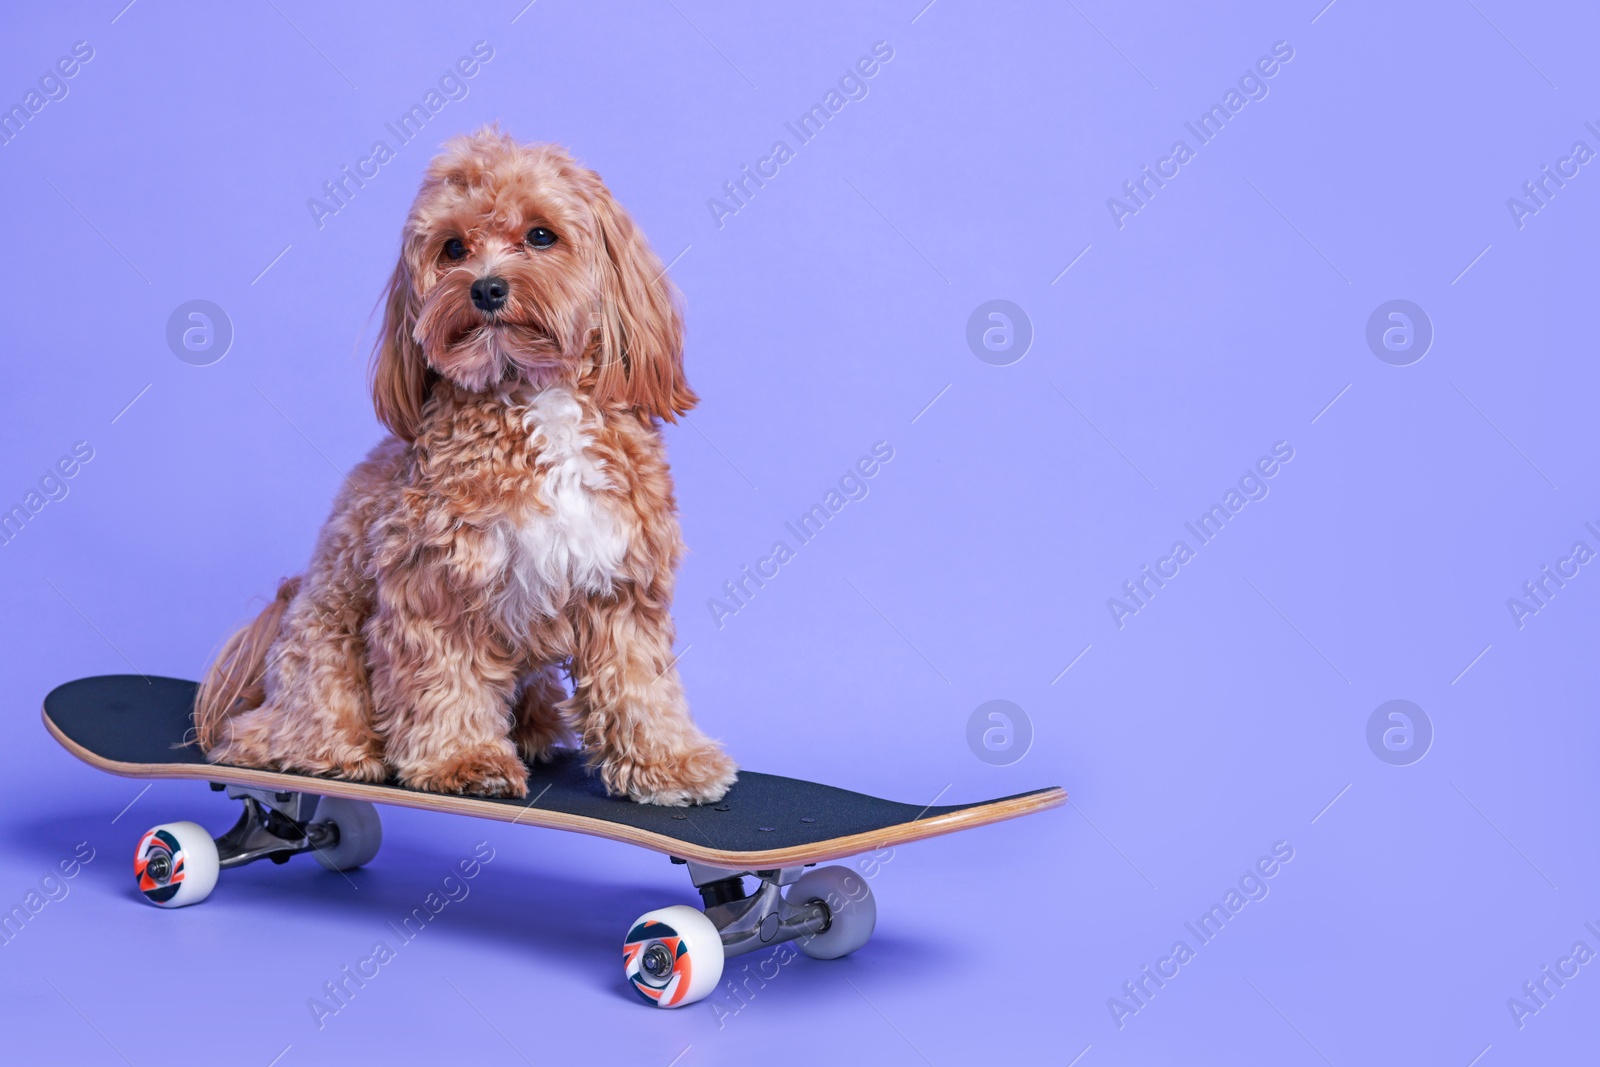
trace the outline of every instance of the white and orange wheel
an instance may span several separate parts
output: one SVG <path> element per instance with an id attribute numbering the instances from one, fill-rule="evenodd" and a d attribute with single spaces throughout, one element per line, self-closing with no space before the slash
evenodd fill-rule
<path id="1" fill-rule="evenodd" d="M 723 973 L 724 955 L 720 935 L 712 921 L 698 909 L 685 905 L 676 905 L 651 911 L 637 919 L 630 930 L 624 946 L 625 974 L 632 988 L 645 1002 L 661 1008 L 677 1008 L 703 999 L 717 987 Z"/>
<path id="2" fill-rule="evenodd" d="M 173 908 L 199 903 L 209 895 L 217 882 L 219 871 L 219 854 L 215 841 L 204 828 L 190 820 L 159 825 L 146 832 L 140 840 L 134 859 L 134 872 L 140 891 L 147 900 L 160 907 Z"/>

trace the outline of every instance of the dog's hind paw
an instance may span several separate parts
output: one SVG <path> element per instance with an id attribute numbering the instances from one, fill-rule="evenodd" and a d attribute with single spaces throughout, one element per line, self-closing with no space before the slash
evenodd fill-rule
<path id="1" fill-rule="evenodd" d="M 270 719 L 257 708 L 236 719 L 225 721 L 219 730 L 220 738 L 204 753 L 208 762 L 253 768 L 278 769 L 273 752 L 273 736 Z"/>
<path id="2" fill-rule="evenodd" d="M 527 769 L 507 739 L 461 753 L 432 766 L 408 769 L 399 775 L 401 783 L 409 788 L 431 792 L 498 797 L 520 798 L 527 795 Z"/>
<path id="3" fill-rule="evenodd" d="M 300 775 L 340 779 L 357 782 L 384 782 L 390 777 L 390 768 L 381 756 L 356 749 L 343 750 L 337 753 L 321 752 L 290 755 L 272 752 L 268 747 L 230 739 L 213 748 L 207 755 L 209 762 Z"/>
<path id="4" fill-rule="evenodd" d="M 329 762 L 329 769 L 316 772 L 325 776 L 360 782 L 384 782 L 390 775 L 390 770 L 384 759 L 374 754 Z"/>

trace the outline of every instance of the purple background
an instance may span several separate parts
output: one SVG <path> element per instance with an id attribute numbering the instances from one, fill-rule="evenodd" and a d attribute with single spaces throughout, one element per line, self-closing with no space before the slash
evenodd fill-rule
<path id="1" fill-rule="evenodd" d="M 174 1054 L 260 1065 L 350 1062 L 973 1063 L 1537 1064 L 1590 1053 L 1600 1035 L 1600 965 L 1590 963 L 1519 1029 L 1506 1001 L 1600 925 L 1594 657 L 1600 578 L 1589 565 L 1519 629 L 1506 601 L 1600 522 L 1594 436 L 1594 249 L 1600 184 L 1592 162 L 1519 229 L 1506 201 L 1600 124 L 1594 14 L 1569 2 L 1118 4 L 826 3 L 790 7 L 679 0 L 608 9 L 556 0 L 475 5 L 173 4 L 104 0 L 9 18 L 0 45 L 0 102 L 10 105 L 80 39 L 95 55 L 0 153 L 7 386 L 0 426 L 0 502 L 9 508 L 78 440 L 95 455 L 0 553 L 7 724 L 0 791 L 0 904 L 10 907 L 83 840 L 97 856 L 0 951 L 7 1056 L 81 1063 L 167 1063 Z M 363 382 L 374 306 L 421 170 L 440 140 L 495 119 L 521 139 L 561 141 L 600 172 L 650 235 L 687 298 L 690 376 L 704 404 L 668 435 L 688 545 L 677 604 L 683 670 L 697 717 L 745 764 L 917 802 L 971 800 L 1059 782 L 1071 808 L 901 849 L 877 872 L 878 936 L 852 959 L 792 962 L 750 999 L 662 1014 L 635 1004 L 621 979 L 619 940 L 642 910 L 695 898 L 682 872 L 654 854 L 580 836 L 388 809 L 383 854 L 347 881 L 304 860 L 229 872 L 204 906 L 167 913 L 139 902 L 127 861 L 143 827 L 184 817 L 224 830 L 235 806 L 199 784 L 118 780 L 74 761 L 38 725 L 41 696 L 72 677 L 130 671 L 194 677 L 222 635 L 303 562 L 341 476 L 379 437 Z M 319 1031 L 305 1003 L 414 907 L 480 839 L 497 851 L 471 889 Z M 719 629 L 706 604 L 880 439 L 895 457 L 780 575 Z M 319 230 L 305 204 L 480 39 L 495 55 L 409 145 Z M 1106 605 L 1278 441 L 1295 455 L 1225 530 L 1119 629 Z M 1280 39 L 1295 57 L 1120 230 L 1105 204 L 1245 74 Z M 706 202 L 750 165 L 880 39 L 895 58 L 742 209 L 719 227 Z M 236 337 L 214 366 L 181 363 L 164 340 L 172 310 L 197 297 L 225 308 Z M 1420 363 L 1389 366 L 1365 342 L 1368 315 L 1397 297 L 1425 308 L 1436 337 Z M 995 297 L 1023 307 L 1035 336 L 1025 359 L 995 367 L 967 347 L 968 315 Z M 1368 716 L 1393 698 L 1421 706 L 1436 736 L 1422 761 L 1394 767 L 1368 748 Z M 994 767 L 968 749 L 968 717 L 994 698 L 1020 705 L 1035 736 L 1020 760 Z M 1295 855 L 1208 946 L 1185 931 L 1279 840 Z M 1107 1001 L 1182 938 L 1197 955 L 1119 1029 Z"/>

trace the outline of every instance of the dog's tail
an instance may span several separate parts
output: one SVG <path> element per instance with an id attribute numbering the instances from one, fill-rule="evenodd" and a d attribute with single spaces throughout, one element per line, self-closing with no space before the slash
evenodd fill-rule
<path id="1" fill-rule="evenodd" d="M 265 700 L 265 672 L 267 655 L 279 632 L 283 618 L 291 601 L 300 589 L 302 579 L 298 576 L 281 581 L 275 598 L 253 621 L 230 636 L 200 682 L 194 710 L 195 739 L 203 751 L 209 751 L 220 739 L 220 732 L 226 720 L 234 715 L 260 706 Z"/>

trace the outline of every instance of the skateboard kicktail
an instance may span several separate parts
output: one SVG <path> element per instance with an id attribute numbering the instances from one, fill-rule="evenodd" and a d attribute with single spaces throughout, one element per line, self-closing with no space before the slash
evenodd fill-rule
<path id="1" fill-rule="evenodd" d="M 398 805 L 588 834 L 650 849 L 683 864 L 705 903 L 703 909 L 680 905 L 650 911 L 630 925 L 624 944 L 625 976 L 643 1001 L 661 1007 L 681 1007 L 709 995 L 719 984 L 725 958 L 792 940 L 811 958 L 836 959 L 862 946 L 874 930 L 876 906 L 866 879 L 849 867 L 817 864 L 1056 807 L 1067 799 L 1057 786 L 970 804 L 923 806 L 893 802 L 823 784 L 744 770 L 726 796 L 715 804 L 678 808 L 647 805 L 611 796 L 585 771 L 581 754 L 566 751 L 551 761 L 528 765 L 528 798 L 507 799 L 422 792 L 391 783 L 375 784 L 208 763 L 190 740 L 196 683 L 161 677 L 112 674 L 65 683 L 45 697 L 44 725 L 69 752 L 97 768 L 128 777 L 202 780 L 242 802 L 242 811 L 234 827 L 216 838 L 194 822 L 172 822 L 150 829 L 137 841 L 134 872 L 145 899 L 165 908 L 198 903 L 210 894 L 222 870 L 265 858 L 281 864 L 303 851 L 332 871 L 355 869 L 373 859 L 382 843 L 381 821 L 374 804 Z"/>

